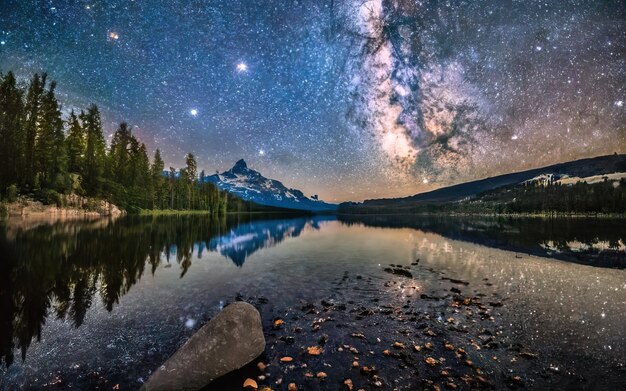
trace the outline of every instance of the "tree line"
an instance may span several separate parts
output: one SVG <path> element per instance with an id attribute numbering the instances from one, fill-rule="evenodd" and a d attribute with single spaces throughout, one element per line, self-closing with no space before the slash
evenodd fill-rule
<path id="1" fill-rule="evenodd" d="M 479 197 L 480 201 L 492 207 L 497 213 L 549 213 L 564 214 L 568 213 L 591 214 L 599 213 L 610 214 L 626 214 L 626 178 L 618 181 L 611 181 L 606 177 L 602 181 L 591 183 L 582 181 L 572 184 L 563 184 L 557 181 L 552 181 L 545 184 L 531 182 L 521 185 L 505 188 L 487 193 Z"/>
<path id="2" fill-rule="evenodd" d="M 558 215 L 579 214 L 584 215 L 607 214 L 626 214 L 626 179 L 611 182 L 606 176 L 603 181 L 592 183 L 582 181 L 572 184 L 563 184 L 557 181 L 542 183 L 534 181 L 499 188 L 481 193 L 467 200 L 455 202 L 424 203 L 420 202 L 411 202 L 388 205 L 365 205 L 353 203 L 340 204 L 339 211 L 343 213 L 370 214 L 402 213 L 411 214 L 527 214 Z"/>
<path id="3" fill-rule="evenodd" d="M 217 213 L 224 213 L 228 211 L 246 211 L 255 207 L 251 204 L 220 190 L 211 183 L 206 183 L 204 170 L 199 175 L 195 157 L 190 152 L 186 157 L 186 166 L 179 170 L 170 167 L 168 172 L 164 172 L 164 162 L 157 148 L 150 162 L 146 145 L 140 142 L 126 122 L 120 123 L 108 147 L 104 137 L 100 112 L 95 103 L 78 113 L 72 110 L 67 118 L 63 119 L 61 106 L 55 94 L 56 82 L 48 82 L 46 74 L 34 74 L 27 85 L 20 85 L 12 71 L 0 76 L 0 196 L 9 201 L 15 201 L 18 195 L 26 195 L 48 204 L 54 203 L 62 205 L 64 201 L 63 195 L 73 193 L 87 197 L 105 199 L 130 212 L 145 209 L 208 210 Z"/>

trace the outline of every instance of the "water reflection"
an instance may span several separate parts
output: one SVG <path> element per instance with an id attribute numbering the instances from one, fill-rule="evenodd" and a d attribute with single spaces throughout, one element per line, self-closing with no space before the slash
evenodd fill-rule
<path id="1" fill-rule="evenodd" d="M 543 256 L 550 256 L 592 265 L 626 268 L 624 224 L 618 220 L 574 219 L 555 220 L 531 219 L 472 219 L 411 216 L 340 216 L 338 223 L 320 225 L 336 217 L 309 216 L 293 217 L 240 215 L 219 218 L 203 216 L 175 216 L 152 218 L 129 217 L 112 221 L 104 220 L 47 224 L 28 228 L 2 227 L 0 239 L 0 358 L 8 367 L 14 360 L 14 350 L 20 350 L 23 359 L 33 339 L 40 339 L 47 316 L 69 320 L 76 328 L 82 325 L 98 297 L 106 310 L 111 311 L 146 272 L 153 275 L 162 263 L 179 267 L 176 275 L 183 277 L 191 267 L 194 256 L 202 258 L 204 252 L 220 253 L 240 268 L 252 254 L 299 236 L 308 230 L 317 232 L 321 226 L 326 227 L 327 242 L 316 244 L 314 250 L 301 243 L 284 252 L 283 258 L 301 260 L 289 274 L 316 274 L 312 281 L 322 281 L 341 271 L 332 269 L 348 259 L 358 258 L 353 267 L 361 273 L 367 262 L 377 264 L 386 261 L 398 262 L 393 253 L 394 240 L 405 234 L 407 230 L 384 230 L 358 229 L 352 225 L 371 227 L 408 228 L 434 233 L 448 238 Z M 284 268 L 267 262 L 256 269 L 259 273 L 280 273 Z M 334 233 L 350 231 L 349 241 L 336 239 Z M 318 266 L 322 260 L 330 261 L 325 270 Z M 465 267 L 470 265 L 471 257 L 464 256 Z M 280 280 L 287 284 L 289 276 L 283 275 Z M 428 249 L 420 248 L 417 252 L 423 255 Z M 212 273 L 217 269 L 210 264 Z M 372 235 L 367 240 L 362 235 Z M 464 267 L 455 263 L 457 269 Z"/>
<path id="2" fill-rule="evenodd" d="M 488 218 L 425 216 L 378 215 L 372 216 L 353 216 L 343 215 L 338 218 L 346 224 L 363 224 L 367 226 L 393 228 L 412 228 L 427 232 L 432 232 L 451 239 L 475 243 L 497 248 L 595 266 L 626 269 L 626 225 L 621 219 L 569 218 Z"/>
<path id="3" fill-rule="evenodd" d="M 164 258 L 167 263 L 176 260 L 182 278 L 191 265 L 194 249 L 201 258 L 203 250 L 218 251 L 229 258 L 238 266 L 242 266 L 247 256 L 262 248 L 273 246 L 288 237 L 297 237 L 307 224 L 315 228 L 321 218 L 305 218 L 254 221 L 257 217 L 250 215 L 232 215 L 227 217 L 177 216 L 150 218 L 125 218 L 114 221 L 101 220 L 89 222 L 61 222 L 37 226 L 30 229 L 16 229 L 4 226 L 0 239 L 0 253 L 2 257 L 0 264 L 0 358 L 8 367 L 14 360 L 14 349 L 20 350 L 23 360 L 33 339 L 40 340 L 42 328 L 48 316 L 70 320 L 77 327 L 83 324 L 86 314 L 97 295 L 109 312 L 142 276 L 146 267 L 153 274 Z"/>
<path id="4" fill-rule="evenodd" d="M 212 251 L 216 251 L 232 260 L 236 266 L 241 267 L 248 256 L 260 249 L 274 246 L 281 242 L 285 239 L 291 237 L 298 237 L 307 226 L 315 229 L 319 229 L 319 224 L 323 221 L 330 221 L 335 219 L 331 216 L 318 216 L 292 219 L 266 220 L 254 221 L 241 224 L 226 234 L 215 237 L 210 240 L 207 245 L 208 250 Z"/>

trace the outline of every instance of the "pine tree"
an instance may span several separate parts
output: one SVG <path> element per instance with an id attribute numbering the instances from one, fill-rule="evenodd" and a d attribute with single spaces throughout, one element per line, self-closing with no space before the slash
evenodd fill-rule
<path id="1" fill-rule="evenodd" d="M 176 171 L 174 167 L 170 167 L 170 169 L 168 179 L 168 189 L 170 192 L 170 209 L 175 209 L 174 204 L 174 196 L 176 188 Z"/>
<path id="2" fill-rule="evenodd" d="M 105 158 L 105 141 L 103 136 L 101 120 L 99 111 L 96 105 L 91 105 L 84 116 L 83 121 L 86 137 L 86 143 L 85 158 L 82 175 L 84 187 L 88 195 L 95 196 L 101 195 L 102 187 L 102 176 L 104 172 Z"/>
<path id="3" fill-rule="evenodd" d="M 132 176 L 131 195 L 131 201 L 133 204 L 142 208 L 148 208 L 151 206 L 152 194 L 152 189 L 149 158 L 148 157 L 146 148 L 143 143 L 139 144 L 138 140 L 133 136 L 131 139 L 130 170 Z"/>
<path id="4" fill-rule="evenodd" d="M 163 178 L 164 163 L 161 157 L 160 150 L 156 149 L 151 168 L 151 176 L 153 192 L 153 208 L 163 208 L 164 186 L 164 176 Z"/>
<path id="5" fill-rule="evenodd" d="M 85 132 L 78 118 L 72 109 L 68 121 L 68 134 L 66 140 L 66 148 L 68 159 L 68 171 L 72 173 L 79 173 L 83 172 L 83 164 L 85 156 L 86 142 Z"/>
<path id="6" fill-rule="evenodd" d="M 22 128 L 23 124 L 24 107 L 22 101 L 23 95 L 22 91 L 18 88 L 14 74 L 11 71 L 2 78 L 0 85 L 0 191 L 4 192 L 9 185 L 18 183 L 20 176 L 20 163 L 22 154 L 23 138 Z"/>
<path id="7" fill-rule="evenodd" d="M 186 188 L 187 192 L 188 209 L 194 209 L 194 195 L 196 186 L 197 176 L 197 164 L 194 155 L 190 152 L 186 157 L 186 167 L 182 170 L 181 175 L 184 182 L 184 187 Z"/>
<path id="8" fill-rule="evenodd" d="M 130 164 L 131 154 L 131 143 L 133 139 L 131 132 L 126 122 L 122 122 L 114 134 L 112 139 L 108 157 L 108 175 L 110 179 L 126 187 L 130 187 L 133 181 Z"/>
<path id="9" fill-rule="evenodd" d="M 36 163 L 35 148 L 36 139 L 39 132 L 41 111 L 41 102 L 46 82 L 46 74 L 44 73 L 41 77 L 36 73 L 31 80 L 28 90 L 25 106 L 24 141 L 23 182 L 28 188 L 32 189 L 35 184 Z"/>
<path id="10" fill-rule="evenodd" d="M 52 82 L 47 90 L 41 99 L 39 130 L 36 140 L 35 149 L 36 172 L 40 177 L 40 186 L 47 188 L 51 188 L 58 191 L 64 191 L 68 189 L 67 164 L 65 145 L 63 124 L 60 107 L 55 95 L 56 82 Z"/>

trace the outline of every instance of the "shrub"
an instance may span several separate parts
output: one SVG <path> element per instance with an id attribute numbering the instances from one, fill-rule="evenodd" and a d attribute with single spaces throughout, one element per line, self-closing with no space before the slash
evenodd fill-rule
<path id="1" fill-rule="evenodd" d="M 8 202 L 15 202 L 17 199 L 18 193 L 18 189 L 16 185 L 15 184 L 11 184 L 13 185 L 8 186 L 6 190 L 6 197 Z"/>
<path id="2" fill-rule="evenodd" d="M 49 205 L 54 204 L 58 206 L 62 206 L 63 202 L 62 197 L 57 191 L 50 189 L 41 189 L 36 194 L 36 199 L 44 204 L 48 204 Z"/>

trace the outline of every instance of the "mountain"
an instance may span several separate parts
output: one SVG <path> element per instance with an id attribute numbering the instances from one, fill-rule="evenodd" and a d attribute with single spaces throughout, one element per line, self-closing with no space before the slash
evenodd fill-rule
<path id="1" fill-rule="evenodd" d="M 396 207 L 446 203 L 465 200 L 486 192 L 507 186 L 522 184 L 527 181 L 561 181 L 561 183 L 574 183 L 585 178 L 589 178 L 589 183 L 593 182 L 597 177 L 605 174 L 626 173 L 626 155 L 622 154 L 609 155 L 578 160 L 520 172 L 507 174 L 474 181 L 455 185 L 403 198 L 367 200 L 360 204 L 342 204 L 342 207 L 358 206 L 356 207 Z M 610 176 L 619 178 L 620 174 Z"/>
<path id="2" fill-rule="evenodd" d="M 300 190 L 288 188 L 279 181 L 266 178 L 257 171 L 249 168 L 244 160 L 240 159 L 231 169 L 220 173 L 205 177 L 206 182 L 214 183 L 218 188 L 224 190 L 245 200 L 254 202 L 263 205 L 292 209 L 310 211 L 331 211 L 336 209 L 338 205 L 326 203 L 317 199 L 317 196 L 309 197 L 305 196 Z"/>

